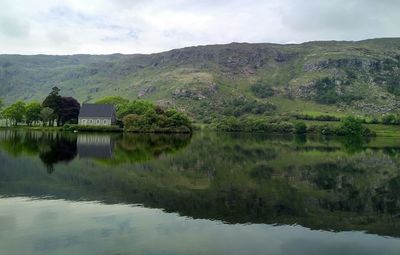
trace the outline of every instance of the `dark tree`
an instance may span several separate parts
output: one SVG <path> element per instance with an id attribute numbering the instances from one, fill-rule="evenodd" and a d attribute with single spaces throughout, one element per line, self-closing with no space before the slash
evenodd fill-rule
<path id="1" fill-rule="evenodd" d="M 78 101 L 75 98 L 71 97 L 62 97 L 59 112 L 59 124 L 63 125 L 68 122 L 73 123 L 77 123 L 80 109 L 80 105 Z"/>
<path id="2" fill-rule="evenodd" d="M 45 99 L 42 104 L 43 109 L 45 107 L 51 108 L 54 112 L 55 117 L 57 120 L 57 125 L 61 124 L 60 123 L 60 115 L 61 101 L 62 99 L 60 95 L 59 94 L 60 89 L 57 87 L 53 87 L 51 92 L 50 93 Z"/>

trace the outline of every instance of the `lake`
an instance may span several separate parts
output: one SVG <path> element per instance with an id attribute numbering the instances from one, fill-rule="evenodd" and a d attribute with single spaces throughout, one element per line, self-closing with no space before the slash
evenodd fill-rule
<path id="1" fill-rule="evenodd" d="M 373 138 L 369 139 L 290 136 L 273 136 L 254 134 L 200 132 L 189 135 L 113 134 L 33 132 L 0 129 L 0 254 L 9 255 L 42 254 L 258 254 L 291 255 L 400 254 L 400 140 L 396 138 Z"/>

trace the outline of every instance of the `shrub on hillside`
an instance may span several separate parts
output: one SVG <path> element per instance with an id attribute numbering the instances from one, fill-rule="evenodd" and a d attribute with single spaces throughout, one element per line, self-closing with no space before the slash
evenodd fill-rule
<path id="1" fill-rule="evenodd" d="M 265 98 L 270 97 L 274 95 L 274 90 L 269 86 L 264 84 L 258 83 L 257 83 L 250 86 L 250 89 L 254 95 L 260 98 Z"/>
<path id="2" fill-rule="evenodd" d="M 251 100 L 244 98 L 237 98 L 239 99 L 228 100 L 230 101 L 225 101 L 223 107 L 223 115 L 239 117 L 246 114 L 264 114 L 271 113 L 276 110 L 276 106 L 274 104 L 267 102 L 262 102 L 255 100 Z"/>
<path id="3" fill-rule="evenodd" d="M 314 116 L 306 114 L 295 114 L 291 116 L 295 117 L 294 118 L 302 120 L 308 120 L 325 121 L 339 121 L 342 120 L 338 117 L 331 115 L 320 115 Z"/>
<path id="4" fill-rule="evenodd" d="M 316 93 L 316 101 L 323 104 L 333 104 L 337 102 L 338 100 L 338 95 L 336 92 L 336 85 L 334 80 L 327 77 L 316 81 L 315 85 Z"/>

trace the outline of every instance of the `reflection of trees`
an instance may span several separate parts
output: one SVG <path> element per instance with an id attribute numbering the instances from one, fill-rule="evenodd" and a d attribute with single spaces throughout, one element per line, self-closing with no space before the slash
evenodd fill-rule
<path id="1" fill-rule="evenodd" d="M 115 148 L 111 159 L 106 159 L 110 164 L 90 164 L 75 162 L 74 167 L 65 172 L 57 171 L 50 177 L 37 174 L 33 171 L 28 175 L 16 175 L 16 171 L 0 170 L 0 174 L 6 173 L 8 180 L 0 185 L 2 193 L 9 185 L 11 192 L 17 193 L 15 186 L 22 185 L 18 194 L 33 195 L 55 195 L 61 198 L 95 200 L 110 203 L 138 203 L 195 218 L 217 219 L 230 223 L 261 223 L 298 224 L 317 229 L 350 230 L 360 229 L 375 233 L 400 236 L 392 226 L 399 223 L 400 187 L 399 156 L 400 150 L 396 147 L 391 147 L 388 155 L 385 147 L 378 143 L 367 144 L 362 151 L 355 153 L 344 149 L 340 140 L 320 140 L 310 137 L 299 142 L 295 138 L 262 136 L 247 134 L 212 134 L 195 134 L 193 138 L 183 135 L 174 136 L 168 135 L 119 134 L 112 137 Z M 74 158 L 76 135 L 54 134 L 13 137 L 13 141 L 20 147 L 28 146 L 24 141 L 29 141 L 29 151 L 37 151 L 43 161 L 50 165 Z M 90 134 L 95 138 L 85 139 L 90 144 L 97 140 L 100 144 L 100 139 L 95 139 L 96 134 Z M 116 165 L 121 163 L 136 163 L 133 165 Z M 25 177 L 24 183 L 20 183 L 21 176 Z M 160 155 L 177 152 L 166 157 Z M 60 157 L 66 151 L 70 152 Z"/>
<path id="2" fill-rule="evenodd" d="M 14 156 L 18 156 L 23 154 L 34 155 L 38 154 L 38 145 L 37 141 L 41 135 L 38 133 L 33 132 L 33 133 L 29 132 L 29 133 L 22 132 L 15 130 L 5 130 L 0 133 L 0 146 L 6 151 L 10 154 Z"/>
<path id="3" fill-rule="evenodd" d="M 168 154 L 173 153 L 183 148 L 189 144 L 191 136 L 187 134 L 124 134 L 121 138 L 116 141 L 116 147 L 113 156 L 112 163 L 126 163 L 131 162 L 131 163 L 147 161 L 158 157 L 163 154 Z"/>
<path id="4" fill-rule="evenodd" d="M 38 155 L 41 160 L 46 166 L 49 173 L 54 172 L 54 165 L 60 162 L 68 162 L 72 160 L 79 154 L 80 158 L 104 159 L 104 162 L 108 162 L 112 164 L 142 162 L 157 158 L 163 154 L 171 154 L 183 148 L 189 144 L 191 136 L 187 134 L 180 134 L 176 135 L 170 134 L 166 135 L 160 134 L 97 134 L 90 133 L 84 134 L 76 134 L 56 132 L 24 132 L 13 130 L 0 133 L 0 146 L 12 155 L 17 156 L 24 154 L 33 155 Z"/>
<path id="5" fill-rule="evenodd" d="M 68 162 L 73 160 L 77 155 L 77 140 L 76 136 L 64 136 L 60 133 L 48 133 L 41 139 L 40 143 L 41 145 L 39 151 L 39 157 L 44 164 L 46 165 L 48 173 L 52 173 L 54 170 L 54 164 L 61 162 Z"/>
<path id="6" fill-rule="evenodd" d="M 344 149 L 349 153 L 355 153 L 360 152 L 364 150 L 364 145 L 367 145 L 369 141 L 369 139 L 361 136 L 344 136 L 346 137 L 342 137 L 338 138 L 339 140 L 342 144 Z"/>
<path id="7" fill-rule="evenodd" d="M 74 159 L 77 155 L 76 142 L 76 135 L 66 135 L 61 133 L 49 132 L 26 132 L 15 130 L 7 130 L 9 131 L 2 132 L 0 136 L 1 140 L 0 144 L 8 153 L 15 156 L 19 156 L 23 154 L 32 155 L 38 155 L 41 160 L 46 166 L 49 173 L 54 172 L 54 165 L 59 162 L 68 162 Z"/>

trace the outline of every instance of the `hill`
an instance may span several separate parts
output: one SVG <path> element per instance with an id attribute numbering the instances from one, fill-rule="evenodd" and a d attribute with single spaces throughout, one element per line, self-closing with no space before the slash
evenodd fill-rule
<path id="1" fill-rule="evenodd" d="M 195 119 L 206 122 L 224 115 L 278 114 L 282 115 L 291 113 L 324 114 L 340 115 L 348 113 L 375 116 L 391 112 L 397 112 L 400 105 L 400 38 L 386 38 L 354 42 L 338 41 L 311 42 L 291 45 L 234 43 L 225 45 L 215 45 L 191 47 L 153 54 L 145 55 L 140 54 L 130 55 L 115 54 L 111 55 L 82 55 L 60 56 L 36 55 L 31 56 L 13 55 L 0 55 L 0 94 L 7 104 L 19 99 L 26 101 L 40 101 L 47 95 L 53 86 L 59 86 L 63 95 L 76 97 L 82 102 L 91 102 L 106 96 L 117 95 L 132 99 L 141 98 L 150 100 L 162 105 L 174 106 L 191 114 Z"/>

